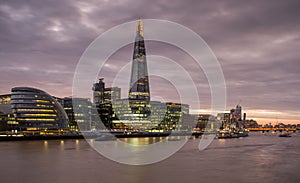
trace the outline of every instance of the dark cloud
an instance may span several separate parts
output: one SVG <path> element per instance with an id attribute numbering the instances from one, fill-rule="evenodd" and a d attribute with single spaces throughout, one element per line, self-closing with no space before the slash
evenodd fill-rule
<path id="1" fill-rule="evenodd" d="M 201 36 L 209 45 L 219 60 L 223 70 L 227 85 L 228 93 L 228 108 L 235 106 L 239 101 L 249 111 L 256 109 L 278 111 L 282 112 L 286 111 L 285 115 L 292 114 L 293 119 L 300 118 L 296 113 L 300 107 L 300 82 L 298 73 L 300 68 L 299 55 L 300 39 L 300 2 L 295 0 L 279 1 L 235 1 L 231 0 L 225 1 L 167 0 L 139 1 L 135 0 L 99 1 L 95 0 L 85 1 L 57 0 L 39 1 L 1 0 L 0 6 L 0 93 L 8 93 L 12 86 L 31 86 L 40 88 L 54 95 L 61 96 L 71 96 L 72 81 L 74 72 L 81 55 L 90 43 L 100 34 L 112 27 L 125 22 L 134 20 L 138 17 L 170 20 L 186 26 L 190 28 Z M 210 108 L 210 89 L 206 78 L 201 68 L 197 68 L 189 56 L 177 48 L 163 44 L 148 42 L 147 47 L 147 53 L 166 56 L 181 64 L 191 75 L 196 84 L 200 95 L 201 105 L 205 108 Z M 109 85 L 120 68 L 131 60 L 132 45 L 128 45 L 110 58 L 110 66 L 100 74 L 106 79 Z M 163 90 L 164 82 L 151 85 L 157 86 L 152 93 L 166 95 Z M 169 94 L 166 99 L 171 100 Z M 148 30 L 145 26 L 145 35 Z"/>

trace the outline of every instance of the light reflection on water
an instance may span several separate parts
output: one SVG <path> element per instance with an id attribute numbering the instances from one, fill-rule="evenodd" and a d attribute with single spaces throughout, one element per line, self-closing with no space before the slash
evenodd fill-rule
<path id="1" fill-rule="evenodd" d="M 152 164 L 163 160 L 167 158 L 179 150 L 185 143 L 188 137 L 174 136 L 167 137 L 157 137 L 135 138 L 122 138 L 115 140 L 102 140 L 100 141 L 87 139 L 91 146 L 98 152 L 107 158 L 115 161 L 120 163 L 132 165 L 139 165 Z"/>
<path id="2" fill-rule="evenodd" d="M 167 137 L 154 137 L 136 138 L 119 138 L 118 140 L 122 141 L 134 146 L 140 146 L 145 145 L 154 144 L 158 142 L 167 142 L 176 141 L 185 140 L 189 137 L 185 136 L 171 136 Z"/>
<path id="3" fill-rule="evenodd" d="M 300 133 L 292 134 L 293 138 L 279 138 L 277 134 L 267 133 L 263 134 L 259 133 L 250 133 L 249 137 L 237 139 L 215 139 L 211 145 L 205 150 L 200 152 L 197 148 L 200 139 L 189 139 L 184 147 L 178 152 L 169 158 L 161 162 L 145 166 L 132 166 L 124 165 L 111 161 L 100 155 L 87 144 L 85 140 L 58 140 L 36 141 L 0 142 L 0 178 L 1 182 L 90 182 L 99 182 L 103 183 L 108 182 L 141 182 L 145 183 L 160 182 L 203 182 L 207 183 L 214 182 L 273 182 L 285 182 L 294 183 L 299 182 L 300 176 L 298 172 L 300 167 Z M 152 143 L 162 138 L 135 138 L 130 139 L 121 139 L 125 142 L 133 142 L 137 144 L 143 144 Z M 171 141 L 166 140 L 165 143 L 175 143 Z"/>

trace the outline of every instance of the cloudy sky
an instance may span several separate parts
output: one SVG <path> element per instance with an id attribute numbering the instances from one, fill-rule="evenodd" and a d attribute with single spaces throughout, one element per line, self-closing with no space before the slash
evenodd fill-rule
<path id="1" fill-rule="evenodd" d="M 217 57 L 222 67 L 227 87 L 227 110 L 240 103 L 248 117 L 256 119 L 263 123 L 267 121 L 274 122 L 278 121 L 300 123 L 300 80 L 298 72 L 300 71 L 300 10 L 300 2 L 287 0 L 251 1 L 223 1 L 173 0 L 110 0 L 86 0 L 82 1 L 62 0 L 1 0 L 0 5 L 0 94 L 8 94 L 13 86 L 30 86 L 39 88 L 53 95 L 61 97 L 72 95 L 72 83 L 76 66 L 82 54 L 91 42 L 104 32 L 113 27 L 126 22 L 136 20 L 138 16 L 147 19 L 160 19 L 172 21 L 183 25 L 191 29 L 203 38 Z M 161 55 L 174 60 L 190 72 L 197 87 L 201 104 L 201 112 L 206 112 L 210 107 L 210 92 L 208 83 L 201 69 L 195 70 L 191 59 L 185 53 L 170 45 L 150 41 L 146 43 L 148 55 Z M 105 78 L 107 85 L 111 85 L 118 70 L 131 60 L 132 54 L 132 44 L 122 48 L 111 57 L 100 75 Z M 165 101 L 176 101 L 176 95 L 170 95 L 169 89 L 174 89 L 171 84 L 158 77 L 151 77 L 150 80 L 152 96 Z M 126 96 L 126 92 L 123 88 L 122 96 Z M 145 27 L 145 37 L 147 37 L 147 27 Z M 192 107 L 193 111 L 198 111 Z"/>

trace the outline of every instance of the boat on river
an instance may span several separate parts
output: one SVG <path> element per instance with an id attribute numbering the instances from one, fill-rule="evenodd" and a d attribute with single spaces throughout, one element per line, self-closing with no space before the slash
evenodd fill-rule
<path id="1" fill-rule="evenodd" d="M 286 132 L 287 133 L 283 133 L 279 134 L 279 137 L 292 137 L 292 135 L 290 133 Z"/>
<path id="2" fill-rule="evenodd" d="M 217 134 L 217 138 L 221 139 L 222 138 L 232 138 L 247 137 L 249 133 L 250 132 L 246 129 L 242 129 L 244 130 L 235 131 L 231 130 L 220 130 Z"/>

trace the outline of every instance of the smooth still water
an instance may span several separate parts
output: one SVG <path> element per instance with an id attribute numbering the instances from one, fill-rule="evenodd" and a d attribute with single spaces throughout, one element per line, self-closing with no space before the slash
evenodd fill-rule
<path id="1" fill-rule="evenodd" d="M 107 159 L 99 154 L 89 146 L 85 140 L 58 140 L 36 141 L 0 142 L 0 183 L 24 182 L 32 183 L 36 182 L 75 183 L 116 183 L 120 182 L 129 183 L 144 183 L 161 182 L 184 183 L 191 182 L 216 183 L 221 182 L 225 183 L 230 182 L 291 183 L 300 183 L 300 133 L 294 133 L 292 138 L 281 138 L 269 132 L 264 134 L 260 133 L 250 133 L 249 137 L 234 139 L 215 139 L 211 145 L 205 150 L 200 152 L 198 148 L 199 139 L 190 139 L 182 149 L 169 158 L 161 162 L 149 165 L 137 166 L 123 165 Z"/>

